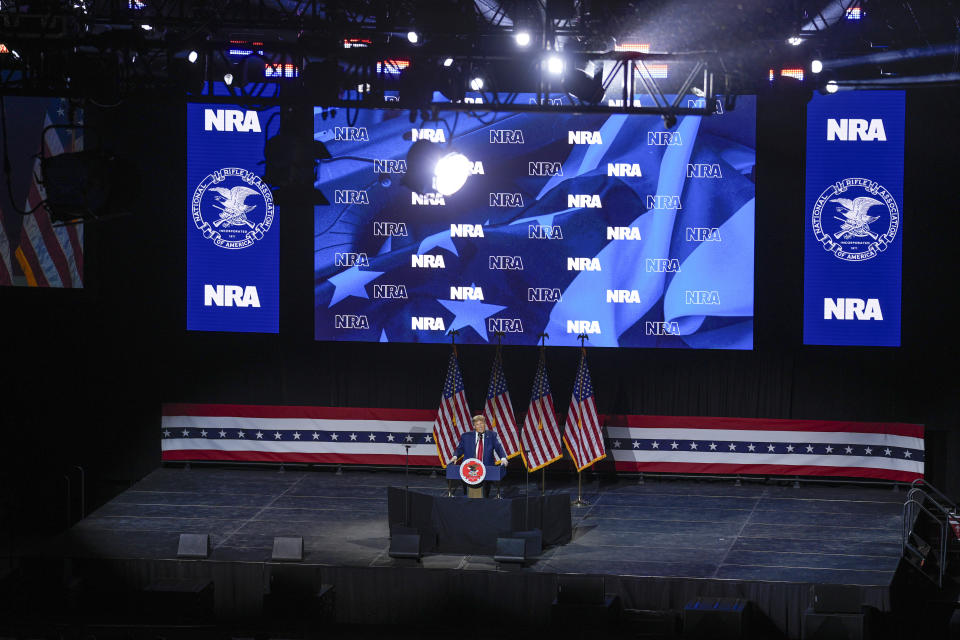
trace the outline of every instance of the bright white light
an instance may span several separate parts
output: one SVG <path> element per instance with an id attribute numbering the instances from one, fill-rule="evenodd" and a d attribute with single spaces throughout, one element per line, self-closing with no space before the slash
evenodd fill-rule
<path id="1" fill-rule="evenodd" d="M 453 58 L 446 58 L 443 62 L 443 67 L 451 67 L 454 61 Z"/>
<path id="2" fill-rule="evenodd" d="M 557 75 L 561 74 L 563 70 L 564 65 L 562 59 L 556 56 L 548 58 L 547 67 L 548 71 L 552 74 Z"/>
<path id="3" fill-rule="evenodd" d="M 223 75 L 223 80 L 226 85 L 232 85 L 234 78 L 233 74 L 231 73 L 227 73 Z"/>
<path id="4" fill-rule="evenodd" d="M 141 24 L 141 29 L 143 29 L 145 31 L 152 31 L 153 29 L 153 27 L 151 25 L 147 24 Z"/>
<path id="5" fill-rule="evenodd" d="M 515 38 L 516 44 L 520 47 L 527 47 L 531 41 L 531 37 L 529 32 L 525 31 L 521 31 L 515 34 Z"/>
<path id="6" fill-rule="evenodd" d="M 198 59 L 198 52 L 194 50 L 193 50 L 188 53 L 188 54 L 187 58 L 190 63 L 195 63 Z"/>
<path id="7" fill-rule="evenodd" d="M 803 43 L 803 39 L 798 36 L 791 36 L 787 41 L 790 45 L 794 46 L 798 46 L 802 44 Z"/>
<path id="8" fill-rule="evenodd" d="M 484 80 L 480 77 L 474 77 L 470 82 L 470 86 L 471 90 L 475 91 L 479 91 L 483 89 L 484 85 Z"/>
<path id="9" fill-rule="evenodd" d="M 419 34 L 415 31 L 409 31 L 407 34 L 407 38 L 409 42 L 413 44 L 417 44 L 419 40 Z"/>
<path id="10" fill-rule="evenodd" d="M 822 72 L 823 68 L 823 64 L 821 60 L 815 59 L 811 61 L 811 72 L 815 74 Z"/>
<path id="11" fill-rule="evenodd" d="M 838 91 L 839 87 L 836 81 L 831 80 L 827 82 L 826 87 L 826 92 L 832 94 Z"/>
<path id="12" fill-rule="evenodd" d="M 464 185 L 472 170 L 472 165 L 468 158 L 459 152 L 450 152 L 439 159 L 434 170 L 434 187 L 437 193 L 445 196 L 454 194 Z"/>

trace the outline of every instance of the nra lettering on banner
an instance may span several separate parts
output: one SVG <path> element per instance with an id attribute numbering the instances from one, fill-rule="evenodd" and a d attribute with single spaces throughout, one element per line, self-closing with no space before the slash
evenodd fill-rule
<path id="1" fill-rule="evenodd" d="M 420 194 L 415 192 L 411 192 L 411 204 L 419 206 L 445 206 L 444 196 L 437 193 L 430 193 Z"/>
<path id="2" fill-rule="evenodd" d="M 334 127 L 334 139 L 337 141 L 369 141 L 369 135 L 366 127 Z"/>
<path id="3" fill-rule="evenodd" d="M 613 227 L 607 226 L 607 240 L 641 240 L 641 235 L 638 227 Z"/>
<path id="4" fill-rule="evenodd" d="M 483 104 L 483 97 L 463 97 L 463 103 L 468 104 Z"/>
<path id="5" fill-rule="evenodd" d="M 222 132 L 262 132 L 257 111 L 244 111 L 229 109 L 204 109 L 204 131 L 210 131 L 214 130 Z"/>
<path id="6" fill-rule="evenodd" d="M 369 205 L 369 199 L 366 190 L 335 190 L 335 204 L 358 204 Z"/>
<path id="7" fill-rule="evenodd" d="M 608 99 L 608 106 L 613 107 L 620 107 L 624 106 L 624 99 Z M 640 107 L 644 106 L 641 100 L 638 98 L 633 100 L 633 107 Z"/>
<path id="8" fill-rule="evenodd" d="M 504 333 L 521 333 L 524 331 L 522 321 L 520 318 L 488 318 L 487 322 L 488 326 L 488 332 L 493 333 L 503 332 Z"/>
<path id="9" fill-rule="evenodd" d="M 567 320 L 567 333 L 579 334 L 583 333 L 590 334 L 601 334 L 600 326 L 598 321 L 580 320 Z"/>
<path id="10" fill-rule="evenodd" d="M 546 176 L 563 175 L 562 167 L 562 163 L 558 162 L 528 162 L 528 176 Z"/>
<path id="11" fill-rule="evenodd" d="M 670 131 L 652 131 L 647 133 L 647 144 L 654 146 L 681 145 L 682 143 L 681 135 L 678 131 L 674 132 Z"/>
<path id="12" fill-rule="evenodd" d="M 444 129 L 439 129 L 430 128 L 426 129 L 411 129 L 411 141 L 425 140 L 436 143 L 445 143 L 446 141 Z"/>
<path id="13" fill-rule="evenodd" d="M 606 295 L 606 303 L 640 303 L 641 301 L 638 290 L 618 290 L 607 290 Z"/>
<path id="14" fill-rule="evenodd" d="M 722 241 L 719 228 L 695 227 L 686 227 L 686 241 L 705 242 L 709 241 L 718 242 Z"/>
<path id="15" fill-rule="evenodd" d="M 477 161 L 472 163 L 471 170 L 471 175 L 484 175 L 484 169 L 482 161 Z"/>
<path id="16" fill-rule="evenodd" d="M 385 159 L 374 159 L 374 172 L 378 174 L 395 174 L 406 173 L 407 169 L 407 165 L 405 160 Z"/>
<path id="17" fill-rule="evenodd" d="M 489 193 L 489 206 L 496 207 L 523 207 L 524 205 L 522 195 L 519 193 Z"/>
<path id="18" fill-rule="evenodd" d="M 489 256 L 489 264 L 488 269 L 493 270 L 524 270 L 524 268 L 521 256 L 508 256 Z"/>
<path id="19" fill-rule="evenodd" d="M 563 235 L 561 227 L 558 225 L 547 226 L 535 225 L 528 225 L 528 239 L 548 239 L 548 240 L 563 239 Z"/>
<path id="20" fill-rule="evenodd" d="M 255 286 L 217 285 L 204 284 L 204 306 L 231 307 L 240 307 L 244 308 L 251 307 L 257 308 L 261 307 L 257 290 Z"/>
<path id="21" fill-rule="evenodd" d="M 338 314 L 335 317 L 335 329 L 345 329 L 368 330 L 370 328 L 368 319 L 366 315 Z"/>
<path id="22" fill-rule="evenodd" d="M 445 325 L 442 317 L 411 317 L 411 329 L 417 331 L 445 331 Z"/>
<path id="23" fill-rule="evenodd" d="M 368 256 L 366 253 L 337 252 L 335 255 L 335 266 L 345 266 L 347 267 L 358 266 L 370 267 Z"/>
<path id="24" fill-rule="evenodd" d="M 685 303 L 689 305 L 692 304 L 699 304 L 719 305 L 720 303 L 719 293 L 715 290 L 685 290 Z"/>
<path id="25" fill-rule="evenodd" d="M 528 301 L 533 302 L 557 302 L 562 301 L 562 296 L 560 288 L 528 288 Z"/>
<path id="26" fill-rule="evenodd" d="M 522 130 L 516 129 L 491 129 L 489 132 L 489 142 L 493 144 L 524 144 L 524 139 Z"/>
<path id="27" fill-rule="evenodd" d="M 603 143 L 600 131 L 568 131 L 568 144 L 603 144 Z"/>
<path id="28" fill-rule="evenodd" d="M 482 287 L 462 286 L 450 286 L 450 300 L 471 300 L 482 301 L 484 298 Z"/>
<path id="29" fill-rule="evenodd" d="M 648 195 L 646 201 L 648 209 L 671 210 L 675 210 L 682 209 L 681 201 L 679 196 L 653 195 Z"/>
<path id="30" fill-rule="evenodd" d="M 568 203 L 567 208 L 602 208 L 602 204 L 599 195 L 577 194 L 568 194 L 567 199 Z"/>
<path id="31" fill-rule="evenodd" d="M 538 103 L 537 98 L 528 98 L 528 104 L 534 105 L 538 104 L 552 106 L 561 106 L 563 102 L 562 98 L 544 98 Z"/>
<path id="32" fill-rule="evenodd" d="M 608 163 L 607 171 L 608 177 L 642 177 L 642 172 L 639 164 L 635 163 Z"/>
<path id="33" fill-rule="evenodd" d="M 374 299 L 406 299 L 408 298 L 406 286 L 392 284 L 378 285 L 374 285 Z"/>
<path id="34" fill-rule="evenodd" d="M 723 177 L 721 169 L 719 164 L 715 163 L 713 164 L 687 164 L 687 178 L 721 178 Z"/>
<path id="35" fill-rule="evenodd" d="M 676 322 L 645 322 L 645 331 L 646 335 L 680 335 L 679 324 Z"/>
<path id="36" fill-rule="evenodd" d="M 567 257 L 567 270 L 584 271 L 602 271 L 599 258 L 574 257 Z"/>
<path id="37" fill-rule="evenodd" d="M 415 254 L 411 254 L 411 267 L 416 268 L 445 268 L 444 258 L 443 255 L 423 254 L 425 255 Z"/>
<path id="38" fill-rule="evenodd" d="M 680 265 L 678 259 L 662 259 L 646 258 L 646 272 L 680 272 Z"/>
<path id="39" fill-rule="evenodd" d="M 688 108 L 699 108 L 701 109 L 706 108 L 706 98 L 698 98 L 696 99 L 688 99 L 687 104 Z M 722 102 L 720 99 L 715 99 L 714 113 L 721 116 L 724 112 Z"/>
<path id="40" fill-rule="evenodd" d="M 374 221 L 374 236 L 387 237 L 404 237 L 408 236 L 408 232 L 406 224 L 401 222 L 382 222 Z"/>
<path id="41" fill-rule="evenodd" d="M 475 238 L 483 238 L 484 236 L 483 228 L 481 224 L 451 224 L 451 228 L 450 232 L 452 238 L 460 238 L 464 237 Z"/>
<path id="42" fill-rule="evenodd" d="M 865 141 L 887 141 L 882 119 L 872 119 L 868 121 L 864 119 L 827 119 L 827 141 L 854 141 L 858 140 Z"/>
<path id="43" fill-rule="evenodd" d="M 866 300 L 855 298 L 839 298 L 835 299 L 824 298 L 824 320 L 838 319 L 843 320 L 883 320 L 882 309 L 877 298 L 871 298 Z"/>

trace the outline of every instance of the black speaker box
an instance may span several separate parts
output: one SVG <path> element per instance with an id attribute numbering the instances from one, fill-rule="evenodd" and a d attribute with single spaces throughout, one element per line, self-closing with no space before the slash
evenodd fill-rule
<path id="1" fill-rule="evenodd" d="M 746 612 L 748 601 L 734 598 L 698 598 L 685 604 L 683 612 L 683 631 L 685 637 L 694 638 L 728 639 L 745 637 L 747 633 L 746 626 Z"/>
<path id="2" fill-rule="evenodd" d="M 210 552 L 209 534 L 191 534 L 185 533 L 180 535 L 177 556 L 180 558 L 193 558 L 204 559 L 208 557 Z"/>
<path id="3" fill-rule="evenodd" d="M 542 552 L 542 534 L 540 528 L 527 531 L 514 531 L 511 536 L 515 538 L 522 538 L 526 540 L 525 551 L 525 557 L 529 559 L 538 557 Z"/>
<path id="4" fill-rule="evenodd" d="M 497 537 L 494 558 L 498 563 L 507 564 L 512 564 L 518 566 L 522 566 L 525 561 L 525 556 L 526 540 L 522 538 L 513 538 Z"/>
<path id="5" fill-rule="evenodd" d="M 811 602 L 812 610 L 817 613 L 842 613 L 857 614 L 862 613 L 861 591 L 859 586 L 828 584 L 813 584 L 811 588 Z"/>
<path id="6" fill-rule="evenodd" d="M 421 539 L 419 534 L 400 534 L 392 536 L 388 554 L 391 558 L 409 561 L 418 562 L 421 555 Z"/>
<path id="7" fill-rule="evenodd" d="M 809 610 L 803 614 L 802 627 L 802 640 L 861 640 L 866 637 L 866 616 L 861 613 L 817 613 Z"/>
<path id="8" fill-rule="evenodd" d="M 275 537 L 273 542 L 272 561 L 299 562 L 303 560 L 303 537 Z"/>

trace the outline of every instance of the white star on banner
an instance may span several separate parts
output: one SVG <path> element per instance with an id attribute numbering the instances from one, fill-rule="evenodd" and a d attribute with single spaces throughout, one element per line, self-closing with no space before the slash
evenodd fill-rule
<path id="1" fill-rule="evenodd" d="M 353 433 L 352 432 L 349 436 L 350 440 L 352 441 L 356 441 L 357 439 L 357 434 Z"/>
<path id="2" fill-rule="evenodd" d="M 294 432 L 293 437 L 295 440 L 299 440 L 301 436 L 302 435 L 298 432 Z"/>
<path id="3" fill-rule="evenodd" d="M 866 447 L 865 451 L 866 455 L 872 455 L 872 448 L 870 447 Z"/>
<path id="4" fill-rule="evenodd" d="M 884 454 L 887 456 L 891 456 L 892 452 L 890 448 L 885 448 L 884 450 Z"/>
<path id="5" fill-rule="evenodd" d="M 770 452 L 774 452 L 775 451 L 775 447 L 773 444 L 769 444 L 766 449 Z"/>
<path id="6" fill-rule="evenodd" d="M 635 440 L 632 442 L 632 446 L 634 449 L 638 449 L 640 446 L 640 445 L 639 441 Z"/>
<path id="7" fill-rule="evenodd" d="M 226 431 L 222 430 L 218 432 L 221 438 L 225 438 L 227 434 L 226 435 Z"/>
<path id="8" fill-rule="evenodd" d="M 615 448 L 619 448 L 621 447 L 621 443 L 619 440 L 615 440 L 612 444 L 613 447 Z"/>
<path id="9" fill-rule="evenodd" d="M 244 438 L 245 436 L 245 434 L 242 430 L 238 430 L 238 438 Z"/>
<path id="10" fill-rule="evenodd" d="M 256 439 L 262 439 L 263 435 L 262 431 L 257 431 L 256 434 Z"/>
<path id="11" fill-rule="evenodd" d="M 911 458 L 911 452 L 909 451 L 904 451 L 904 457 L 907 458 Z"/>
<path id="12" fill-rule="evenodd" d="M 372 441 L 376 441 L 376 436 L 374 433 L 370 433 L 368 437 L 369 440 Z"/>
<path id="13" fill-rule="evenodd" d="M 658 441 L 654 441 L 651 446 L 652 446 L 653 449 L 659 449 L 660 444 Z"/>
<path id="14" fill-rule="evenodd" d="M 182 432 L 182 433 L 184 437 L 188 437 L 189 435 L 189 430 L 185 429 Z"/>
<path id="15" fill-rule="evenodd" d="M 848 446 L 845 448 L 845 452 L 848 454 L 852 454 L 853 450 L 854 449 L 850 446 Z"/>
<path id="16" fill-rule="evenodd" d="M 275 432 L 274 435 L 275 440 L 280 440 L 281 438 L 282 437 L 280 432 Z"/>
<path id="17" fill-rule="evenodd" d="M 690 448 L 691 450 L 695 450 L 699 448 L 698 447 L 697 443 L 693 442 L 690 443 Z"/>
<path id="18" fill-rule="evenodd" d="M 317 432 L 313 432 L 312 435 L 312 439 L 314 440 L 318 440 L 319 438 L 319 433 Z"/>
<path id="19" fill-rule="evenodd" d="M 331 436 L 330 435 L 332 441 L 336 441 L 339 439 L 339 435 L 336 433 L 332 433 Z"/>
<path id="20" fill-rule="evenodd" d="M 717 450 L 717 445 L 714 443 L 710 443 L 709 447 L 711 451 L 713 451 Z"/>
<path id="21" fill-rule="evenodd" d="M 171 432 L 168 430 L 164 430 L 164 437 L 170 438 Z"/>
<path id="22" fill-rule="evenodd" d="M 825 449 L 826 453 L 832 453 L 833 449 L 833 447 L 828 445 Z"/>
<path id="23" fill-rule="evenodd" d="M 425 442 L 427 443 L 431 443 L 433 442 L 432 435 L 426 435 L 425 438 Z"/>
<path id="24" fill-rule="evenodd" d="M 751 443 L 748 446 L 748 450 L 752 452 L 755 451 L 755 445 Z"/>
<path id="25" fill-rule="evenodd" d="M 806 451 L 809 453 L 813 453 L 814 451 L 814 447 L 811 445 L 807 445 L 806 447 Z"/>
<path id="26" fill-rule="evenodd" d="M 206 430 L 201 430 L 201 437 L 206 438 L 208 433 Z"/>
<path id="27" fill-rule="evenodd" d="M 393 442 L 395 439 L 394 435 L 390 433 L 388 433 L 386 437 L 389 442 Z"/>
<path id="28" fill-rule="evenodd" d="M 673 449 L 677 449 L 679 445 L 675 442 L 672 442 L 671 444 L 671 448 Z"/>
<path id="29" fill-rule="evenodd" d="M 736 450 L 736 446 L 734 443 L 730 443 L 728 446 L 728 447 L 730 451 L 734 451 Z"/>
<path id="30" fill-rule="evenodd" d="M 792 453 L 794 450 L 794 449 L 793 445 L 789 445 L 785 448 L 788 453 Z"/>
<path id="31" fill-rule="evenodd" d="M 408 434 L 405 436 L 405 440 L 408 442 L 413 442 L 414 439 L 413 436 L 414 435 Z"/>

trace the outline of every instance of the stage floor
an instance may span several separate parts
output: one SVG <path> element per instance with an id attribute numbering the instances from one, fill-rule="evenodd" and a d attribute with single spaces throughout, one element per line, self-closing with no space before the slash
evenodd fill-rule
<path id="1" fill-rule="evenodd" d="M 900 522 L 904 493 L 880 486 L 838 485 L 805 485 L 798 489 L 783 484 L 746 482 L 738 487 L 731 481 L 649 479 L 641 486 L 632 478 L 609 483 L 587 474 L 583 488 L 588 507 L 572 507 L 573 539 L 569 544 L 548 549 L 527 571 L 746 581 L 847 584 L 880 587 L 890 585 L 900 556 Z M 71 528 L 50 551 L 71 557 L 175 559 L 179 533 L 210 533 L 213 560 L 227 562 L 269 562 L 274 536 L 304 536 L 305 564 L 353 567 L 390 567 L 386 487 L 404 485 L 404 473 L 349 470 L 338 476 L 330 470 L 316 471 L 212 468 L 195 466 L 191 469 L 160 468 Z M 496 567 L 491 557 L 431 555 L 423 559 L 424 568 L 492 570 Z M 420 473 L 409 475 L 410 489 L 443 496 L 447 481 Z M 576 493 L 575 478 L 548 478 L 548 492 Z M 512 495 L 523 495 L 523 475 L 514 467 L 505 488 Z"/>

